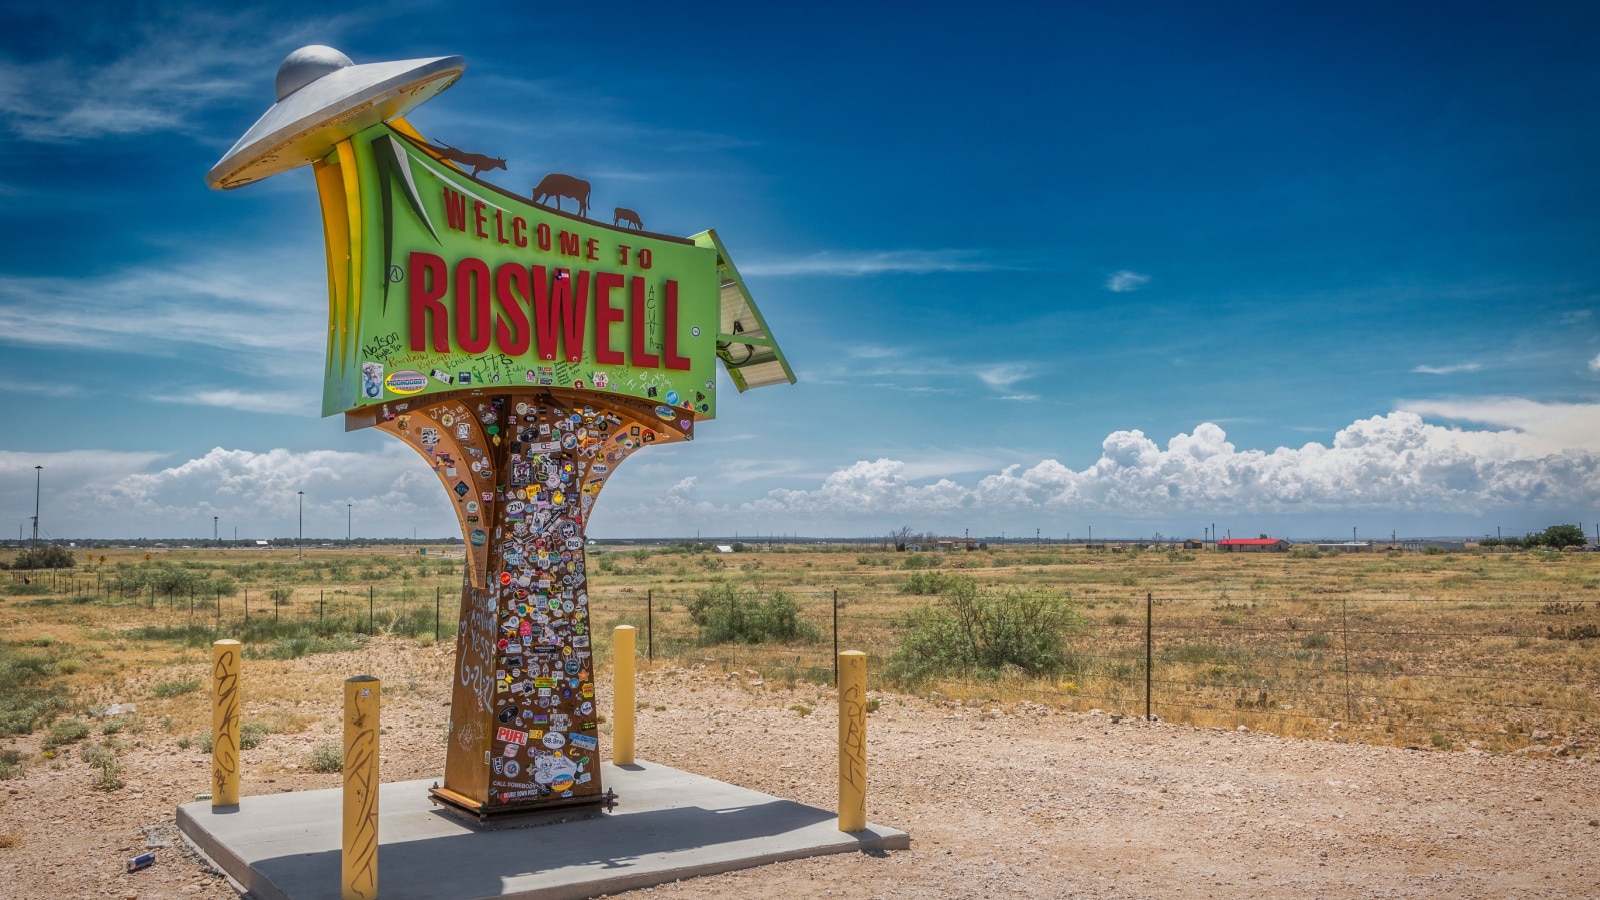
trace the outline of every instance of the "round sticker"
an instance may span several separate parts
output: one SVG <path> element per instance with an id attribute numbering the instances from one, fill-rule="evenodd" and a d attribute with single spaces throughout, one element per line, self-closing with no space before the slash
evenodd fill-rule
<path id="1" fill-rule="evenodd" d="M 504 773 L 507 778 L 516 778 L 520 772 L 520 763 L 514 760 L 507 760 L 504 765 Z"/>
<path id="2" fill-rule="evenodd" d="M 698 326 L 693 326 L 691 329 L 692 336 L 696 337 L 700 336 L 701 330 Z"/>
<path id="3" fill-rule="evenodd" d="M 454 424 L 454 419 L 453 415 L 447 413 L 442 415 L 440 419 L 441 425 L 448 428 Z"/>
<path id="4" fill-rule="evenodd" d="M 389 374 L 385 380 L 385 385 L 388 390 L 398 395 L 410 395 L 418 393 L 425 389 L 428 383 L 427 377 L 422 373 L 412 370 L 401 370 Z"/>
<path id="5" fill-rule="evenodd" d="M 525 415 L 528 411 L 529 408 L 527 402 L 519 402 L 515 408 L 519 415 Z"/>
<path id="6" fill-rule="evenodd" d="M 560 732 L 551 731 L 546 733 L 541 742 L 548 748 L 556 751 L 566 745 L 566 738 L 564 734 Z"/>
<path id="7" fill-rule="evenodd" d="M 479 505 L 477 501 L 469 501 L 465 504 L 465 508 L 468 513 L 477 513 L 479 510 Z"/>
<path id="8" fill-rule="evenodd" d="M 660 418 L 666 421 L 672 421 L 675 417 L 675 412 L 671 406 L 665 405 L 658 405 L 654 410 L 655 414 Z"/>
<path id="9" fill-rule="evenodd" d="M 668 405 L 675 406 L 679 404 L 680 396 L 676 390 L 669 390 L 664 397 Z"/>
<path id="10" fill-rule="evenodd" d="M 554 779 L 551 785 L 553 790 L 565 792 L 571 789 L 574 783 L 574 778 L 568 774 L 560 774 Z"/>

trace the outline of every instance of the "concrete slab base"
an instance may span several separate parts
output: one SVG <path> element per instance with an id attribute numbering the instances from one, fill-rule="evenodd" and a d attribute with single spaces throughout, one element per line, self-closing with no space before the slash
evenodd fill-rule
<path id="1" fill-rule="evenodd" d="M 871 824 L 859 832 L 838 832 L 836 813 L 763 794 L 664 766 L 645 762 L 630 766 L 602 765 L 602 783 L 620 796 L 616 812 L 596 818 L 524 828 L 481 828 L 434 807 L 428 796 L 429 780 L 383 784 L 379 800 L 379 892 L 383 900 L 473 900 L 480 898 L 583 898 L 786 860 L 844 852 L 910 848 L 907 832 Z M 208 800 L 180 805 L 176 819 L 183 835 L 253 896 L 262 900 L 335 900 L 339 899 L 341 789 L 245 797 L 238 807 L 213 808 Z"/>

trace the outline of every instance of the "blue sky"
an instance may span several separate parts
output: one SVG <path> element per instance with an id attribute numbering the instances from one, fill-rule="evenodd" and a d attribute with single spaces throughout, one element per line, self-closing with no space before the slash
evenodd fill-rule
<path id="1" fill-rule="evenodd" d="M 307 537 L 384 536 L 452 534 L 450 506 L 427 467 L 395 441 L 317 418 L 326 287 L 318 209 L 309 170 L 220 194 L 202 176 L 271 103 L 277 63 L 301 44 L 326 43 L 363 62 L 460 53 L 466 77 L 409 118 L 429 138 L 509 160 L 486 178 L 520 194 L 551 170 L 589 178 L 597 203 L 636 208 L 653 231 L 718 229 L 801 380 L 738 396 L 724 380 L 717 419 L 690 445 L 652 448 L 623 466 L 595 511 L 591 535 L 771 534 L 862 535 L 898 528 L 981 535 L 1196 535 L 1212 523 L 1236 535 L 1480 534 L 1600 520 L 1600 12 L 1587 3 L 1453 6 L 1227 4 L 923 5 L 918 7 L 613 4 L 593 9 L 415 3 L 242 5 L 9 3 L 0 32 L 0 382 L 8 426 L 0 436 L 0 527 L 27 527 L 43 464 L 43 531 L 55 537 L 210 536 L 213 515 L 241 537 L 293 536 L 302 489 Z"/>

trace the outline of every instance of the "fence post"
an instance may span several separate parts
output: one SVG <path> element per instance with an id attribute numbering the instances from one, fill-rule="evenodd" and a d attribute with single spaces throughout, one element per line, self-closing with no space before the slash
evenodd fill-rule
<path id="1" fill-rule="evenodd" d="M 375 629 L 374 596 L 374 586 L 369 583 L 369 634 L 373 634 Z"/>
<path id="2" fill-rule="evenodd" d="M 435 641 L 438 642 L 440 638 L 440 620 L 441 598 L 442 588 L 436 585 L 435 622 Z"/>
<path id="3" fill-rule="evenodd" d="M 212 807 L 239 805 L 239 738 L 241 710 L 239 687 L 241 644 L 236 640 L 218 640 L 213 643 L 212 693 L 213 713 L 212 744 Z"/>
<path id="4" fill-rule="evenodd" d="M 341 869 L 341 899 L 348 900 L 377 897 L 378 858 L 379 747 L 380 679 L 369 675 L 356 675 L 345 680 L 344 702 L 342 838 Z"/>
<path id="5" fill-rule="evenodd" d="M 647 589 L 647 659 L 653 663 L 653 589 Z"/>
<path id="6" fill-rule="evenodd" d="M 866 828 L 866 700 L 865 695 L 866 673 L 866 654 L 859 651 L 846 651 L 835 656 L 836 669 L 840 672 L 839 688 L 838 755 L 838 829 L 849 833 Z"/>
<path id="7" fill-rule="evenodd" d="M 1349 676 L 1348 619 L 1347 598 L 1341 598 L 1343 626 L 1344 686 L 1346 702 L 1346 715 L 1345 719 L 1346 727 L 1352 727 L 1351 716 L 1351 698 Z"/>
<path id="8" fill-rule="evenodd" d="M 244 620 L 247 625 L 249 621 L 248 587 L 244 587 Z"/>
<path id="9" fill-rule="evenodd" d="M 840 687 L 840 662 L 838 627 L 838 590 L 834 587 L 832 597 L 832 619 L 834 670 L 836 690 Z"/>
<path id="10" fill-rule="evenodd" d="M 612 763 L 619 766 L 634 764 L 635 727 L 636 702 L 635 690 L 636 628 L 628 625 L 615 627 L 613 643 L 614 662 Z"/>
<path id="11" fill-rule="evenodd" d="M 319 589 L 319 622 L 323 621 L 325 608 L 325 589 Z"/>
<path id="12" fill-rule="evenodd" d="M 1153 617 L 1153 600 L 1151 592 L 1147 592 L 1146 641 L 1145 713 L 1145 721 L 1150 721 L 1152 716 L 1151 699 L 1152 669 L 1153 659 L 1152 649 Z"/>

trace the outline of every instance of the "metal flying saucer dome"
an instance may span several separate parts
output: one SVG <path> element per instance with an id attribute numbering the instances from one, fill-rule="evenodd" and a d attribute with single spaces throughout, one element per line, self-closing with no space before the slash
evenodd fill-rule
<path id="1" fill-rule="evenodd" d="M 205 178 L 210 188 L 227 190 L 325 158 L 338 142 L 376 124 L 400 116 L 453 84 L 466 67 L 462 56 L 449 56 L 357 65 L 335 49 L 314 44 L 292 52 L 280 66 L 276 81 L 278 100 L 210 170 Z"/>

